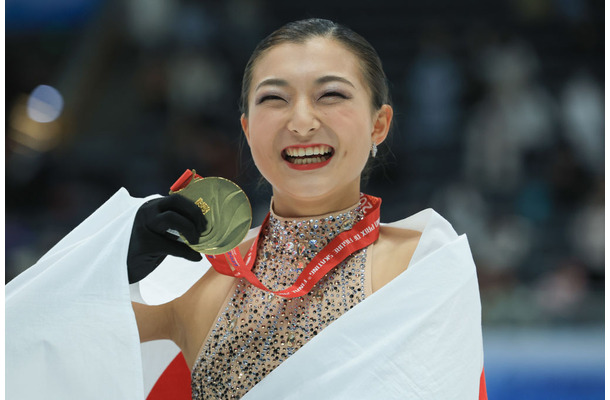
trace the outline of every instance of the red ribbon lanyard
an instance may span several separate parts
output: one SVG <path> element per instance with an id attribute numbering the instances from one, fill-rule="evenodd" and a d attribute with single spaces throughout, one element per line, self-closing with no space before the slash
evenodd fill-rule
<path id="1" fill-rule="evenodd" d="M 244 277 L 253 285 L 263 290 L 285 298 L 292 298 L 301 296 L 308 293 L 318 281 L 322 279 L 326 274 L 354 252 L 366 247 L 376 241 L 379 235 L 380 211 L 381 199 L 361 193 L 360 206 L 363 213 L 363 219 L 358 222 L 350 229 L 339 234 L 318 253 L 302 271 L 293 285 L 286 289 L 278 291 L 272 291 L 262 284 L 252 271 L 256 257 L 257 246 L 270 215 L 266 216 L 259 233 L 246 255 L 245 260 L 241 255 L 240 250 L 236 248 L 222 255 L 206 255 L 213 267 L 221 274 L 237 277 Z"/>

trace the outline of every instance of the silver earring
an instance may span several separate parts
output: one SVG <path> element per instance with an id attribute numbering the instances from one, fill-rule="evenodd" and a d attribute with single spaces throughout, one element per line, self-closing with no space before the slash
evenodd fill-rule
<path id="1" fill-rule="evenodd" d="M 377 146 L 375 142 L 372 142 L 371 151 L 371 155 L 374 159 L 376 157 L 377 151 L 378 151 Z"/>

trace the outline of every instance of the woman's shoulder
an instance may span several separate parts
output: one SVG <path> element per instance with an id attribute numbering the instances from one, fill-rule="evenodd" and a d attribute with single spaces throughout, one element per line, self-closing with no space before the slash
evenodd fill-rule
<path id="1" fill-rule="evenodd" d="M 404 250 L 412 248 L 414 250 L 422 234 L 422 232 L 416 230 L 386 225 L 381 225 L 379 231 L 378 248 L 387 248 L 387 250 L 396 251 Z"/>
<path id="2" fill-rule="evenodd" d="M 375 291 L 379 289 L 389 282 L 401 273 L 405 271 L 419 243 L 421 232 L 414 230 L 381 225 L 379 232 L 379 237 L 374 245 L 374 253 L 372 269 L 372 290 Z"/>
<path id="3" fill-rule="evenodd" d="M 456 239 L 458 236 L 450 223 L 434 210 L 429 208 L 421 211 L 406 218 L 390 223 L 385 223 L 380 225 L 379 237 L 374 247 L 373 280 L 373 290 L 376 290 L 407 269 L 412 262 Z"/>

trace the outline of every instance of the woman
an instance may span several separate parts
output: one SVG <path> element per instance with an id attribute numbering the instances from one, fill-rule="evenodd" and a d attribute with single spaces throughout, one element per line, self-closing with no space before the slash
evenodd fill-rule
<path id="1" fill-rule="evenodd" d="M 253 271 L 267 287 L 276 290 L 292 285 L 305 265 L 330 241 L 362 218 L 360 187 L 361 175 L 367 161 L 388 135 L 393 115 L 385 76 L 375 51 L 365 40 L 348 29 L 325 20 L 307 20 L 286 25 L 261 42 L 250 59 L 243 79 L 241 124 L 257 168 L 274 189 L 270 221 L 263 227 Z M 307 293 L 295 299 L 288 299 L 273 295 L 266 296 L 246 280 L 225 276 L 211 268 L 184 296 L 156 308 L 134 303 L 141 340 L 170 339 L 179 345 L 192 372 L 193 398 L 239 398 L 335 319 L 384 286 L 407 268 L 422 234 L 415 230 L 381 227 L 374 243 L 354 252 Z M 252 244 L 253 238 L 240 244 L 240 254 L 245 254 Z M 329 221 L 330 215 L 348 222 L 344 227 Z M 304 247 L 303 255 L 297 252 L 298 245 Z M 316 241 L 315 247 L 309 246 L 309 241 Z M 338 228 L 322 230 L 325 226 Z"/>
<path id="2" fill-rule="evenodd" d="M 361 194 L 361 173 L 388 134 L 393 114 L 385 76 L 376 52 L 363 38 L 346 28 L 326 20 L 313 19 L 290 23 L 260 42 L 247 65 L 243 80 L 241 125 L 257 168 L 274 189 L 268 219 L 238 246 L 240 255 L 253 251 L 252 281 L 221 274 L 213 257 L 204 275 L 181 296 L 156 306 L 133 302 L 141 342 L 170 339 L 178 345 L 192 373 L 192 398 L 232 398 L 477 398 L 482 366 L 479 299 L 474 270 L 465 240 L 458 238 L 447 223 L 430 210 L 394 224 L 378 226 L 379 199 Z M 160 264 L 167 270 L 178 261 L 172 255 L 197 262 L 202 256 L 165 233 L 169 229 L 180 232 L 193 243 L 207 224 L 199 208 L 177 195 L 148 201 L 138 208 L 130 237 L 127 261 L 130 283 L 145 279 Z M 276 295 L 297 282 L 303 282 L 290 294 Z M 302 271 L 311 271 L 320 281 L 308 281 Z"/>

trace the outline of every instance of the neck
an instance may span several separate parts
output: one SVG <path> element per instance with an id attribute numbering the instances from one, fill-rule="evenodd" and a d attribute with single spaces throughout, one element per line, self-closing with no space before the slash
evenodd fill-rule
<path id="1" fill-rule="evenodd" d="M 360 196 L 359 187 L 349 193 L 334 194 L 317 198 L 297 198 L 274 190 L 273 199 L 273 210 L 276 215 L 287 218 L 293 218 L 323 215 L 346 209 L 358 203 Z"/>

